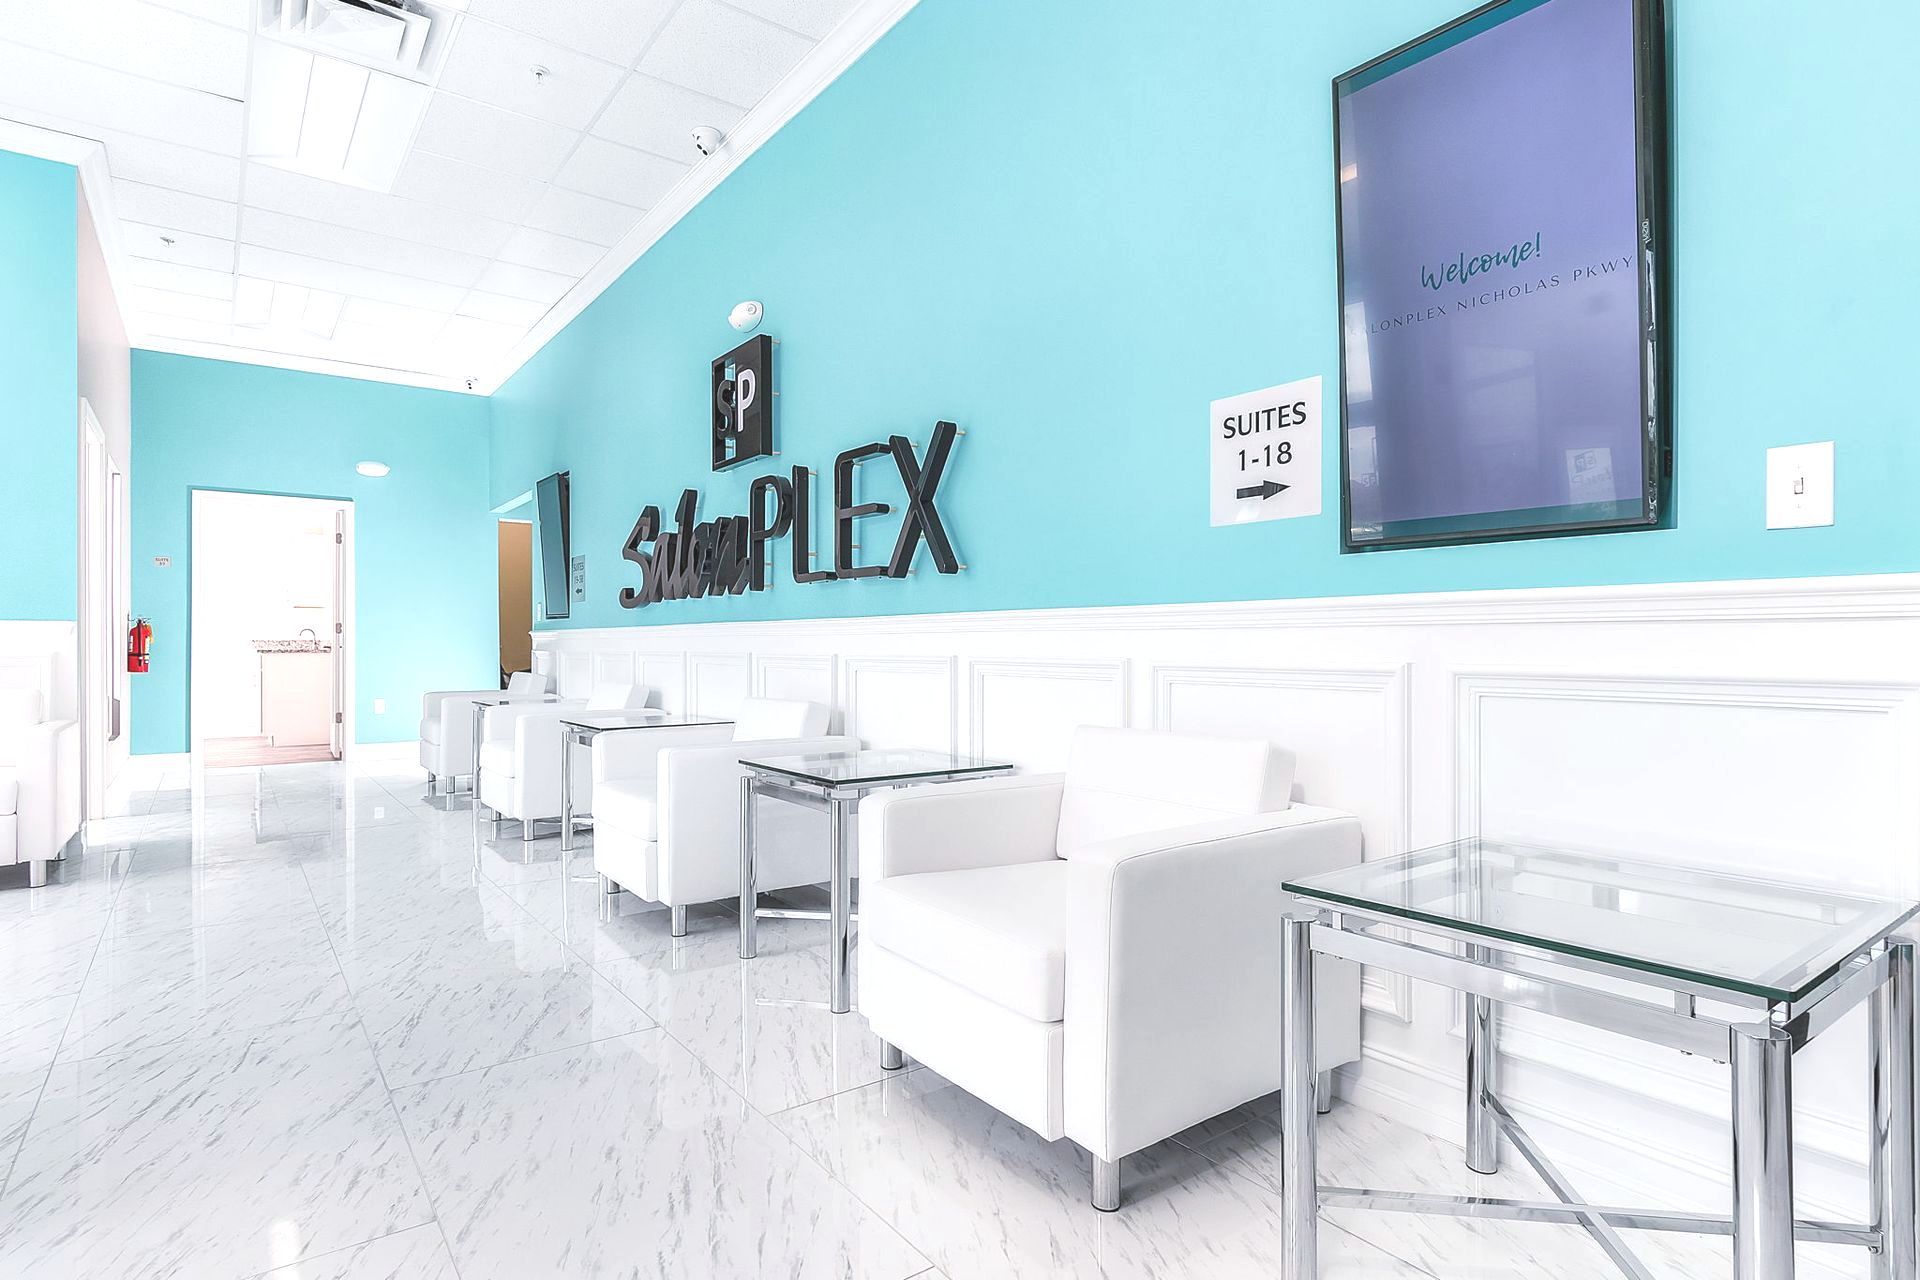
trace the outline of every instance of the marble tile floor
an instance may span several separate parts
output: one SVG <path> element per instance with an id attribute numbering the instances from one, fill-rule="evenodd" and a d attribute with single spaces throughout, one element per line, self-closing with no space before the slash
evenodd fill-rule
<path id="1" fill-rule="evenodd" d="M 141 1280 L 544 1280 L 548 1277 L 788 1278 L 1265 1277 L 1277 1274 L 1277 1132 L 1270 1099 L 1241 1108 L 1128 1160 L 1122 1213 L 1091 1211 L 1083 1155 L 1068 1143 L 1046 1144 L 924 1068 L 887 1074 L 861 1018 L 827 1013 L 824 926 L 808 921 L 763 922 L 759 960 L 740 962 L 729 908 L 695 910 L 689 938 L 672 939 L 665 914 L 622 894 L 610 922 L 598 919 L 596 885 L 562 880 L 555 838 L 525 851 L 516 835 L 476 848 L 468 800 L 426 797 L 423 775 L 398 752 L 369 749 L 355 762 L 212 770 L 135 761 L 133 787 L 43 889 L 26 888 L 24 867 L 0 870 L 0 1278 Z M 1576 1280 L 1617 1274 L 1578 1230 L 1330 1210 L 1322 1230 L 1322 1276 Z M 1459 1149 L 1344 1103 L 1323 1121 L 1323 1171 L 1331 1181 L 1463 1191 L 1492 1185 L 1463 1171 Z M 1729 1257 L 1716 1241 L 1636 1237 L 1663 1278 L 1728 1274 Z M 1492 1193 L 1549 1197 L 1526 1173 L 1508 1170 Z M 573 870 L 590 874 L 590 838 Z"/>

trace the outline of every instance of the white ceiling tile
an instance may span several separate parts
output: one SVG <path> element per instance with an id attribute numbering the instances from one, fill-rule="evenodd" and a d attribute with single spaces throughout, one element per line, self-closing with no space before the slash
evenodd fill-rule
<path id="1" fill-rule="evenodd" d="M 698 155 L 690 139 L 694 128 L 704 125 L 730 131 L 745 113 L 740 107 L 649 76 L 634 74 L 623 84 L 591 131 L 596 135 L 666 157 L 685 157 L 691 164 Z"/>
<path id="2" fill-rule="evenodd" d="M 827 36 L 855 8 L 858 0 L 729 0 L 733 5 L 817 40 Z"/>
<path id="3" fill-rule="evenodd" d="M 575 278 L 512 264 L 496 262 L 487 269 L 474 286 L 478 290 L 501 295 L 551 304 L 559 300 L 575 283 Z"/>
<path id="4" fill-rule="evenodd" d="M 525 335 L 526 326 L 502 324 L 469 316 L 454 315 L 439 334 L 441 348 L 450 358 L 469 361 L 469 367 L 474 367 L 507 351 Z"/>
<path id="5" fill-rule="evenodd" d="M 691 166 L 589 136 L 583 140 L 556 180 L 558 185 L 644 209 L 656 204 L 688 171 Z"/>
<path id="6" fill-rule="evenodd" d="M 128 302 L 134 310 L 144 316 L 162 315 L 187 318 L 222 324 L 232 321 L 232 303 L 228 300 L 142 287 L 136 287 L 128 291 Z"/>
<path id="7" fill-rule="evenodd" d="M 416 150 L 540 181 L 550 181 L 572 148 L 578 131 L 445 93 L 435 94 L 415 139 Z"/>
<path id="8" fill-rule="evenodd" d="M 436 311 L 363 297 L 349 297 L 343 307 L 340 324 L 368 331 L 383 329 L 413 333 L 437 334 L 449 317 L 446 311 Z"/>
<path id="9" fill-rule="evenodd" d="M 154 80 L 236 100 L 245 94 L 248 37 L 244 31 L 195 19 L 174 9 L 123 0 L 94 0 L 90 3 L 75 3 L 71 0 L 10 0 L 6 6 L 6 38 L 11 41 Z"/>
<path id="10" fill-rule="evenodd" d="M 143 2 L 162 8 L 174 10 L 201 19 L 247 30 L 250 24 L 250 0 L 143 0 Z"/>
<path id="11" fill-rule="evenodd" d="M 502 261 L 578 277 L 592 269 L 606 253 L 603 247 L 528 227 L 521 227 L 502 247 L 497 256 Z"/>
<path id="12" fill-rule="evenodd" d="M 471 17 L 540 36 L 580 52 L 629 67 L 673 6 L 674 0 L 574 0 L 559 6 L 548 0 L 472 0 L 469 10 Z"/>
<path id="13" fill-rule="evenodd" d="M 550 308 L 551 304 L 515 297 L 476 291 L 471 293 L 462 305 L 459 314 L 485 320 L 527 328 L 536 323 Z"/>
<path id="14" fill-rule="evenodd" d="M 324 180 L 265 165 L 249 166 L 246 191 L 248 206 L 337 224 L 350 228 L 438 245 L 457 252 L 492 257 L 515 231 L 512 222 Z M 526 200 L 529 207 L 533 196 L 530 190 Z"/>
<path id="15" fill-rule="evenodd" d="M 231 203 L 142 183 L 117 180 L 112 183 L 115 210 L 121 218 L 156 226 L 172 228 L 223 238 L 234 237 L 238 207 Z"/>
<path id="16" fill-rule="evenodd" d="M 176 229 L 151 226 L 124 219 L 121 223 L 122 243 L 129 255 L 228 273 L 234 269 L 235 249 L 233 240 L 200 235 Z"/>
<path id="17" fill-rule="evenodd" d="M 542 182 L 437 156 L 417 152 L 405 163 L 395 187 L 395 194 L 407 198 L 493 216 L 513 222 L 523 221 L 541 195 Z"/>
<path id="18" fill-rule="evenodd" d="M 640 210 L 583 194 L 551 187 L 538 202 L 526 220 L 527 224 L 535 228 L 609 247 L 617 243 L 639 218 Z"/>
<path id="19" fill-rule="evenodd" d="M 114 178 L 147 184 L 230 202 L 239 202 L 243 164 L 235 157 L 206 152 L 168 142 L 95 127 L 87 133 L 105 145 L 109 171 Z"/>
<path id="20" fill-rule="evenodd" d="M 213 299 L 231 300 L 234 292 L 234 277 L 230 272 L 218 271 L 147 258 L 131 258 L 128 264 L 128 278 L 134 285 L 180 293 L 189 293 Z"/>
<path id="21" fill-rule="evenodd" d="M 465 288 L 249 245 L 240 245 L 237 256 L 238 269 L 245 275 L 367 298 L 451 313 L 465 296 Z"/>
<path id="22" fill-rule="evenodd" d="M 147 137 L 153 137 L 222 154 L 239 155 L 244 107 L 240 102 L 123 73 L 48 52 L 0 41 L 0 108 L 12 106 Z"/>
<path id="23" fill-rule="evenodd" d="M 462 23 L 439 81 L 439 89 L 576 130 L 583 129 L 594 119 L 624 75 L 624 68 L 575 52 L 539 38 L 483 23 Z M 544 67 L 547 74 L 537 77 L 532 72 L 535 66 Z"/>
<path id="24" fill-rule="evenodd" d="M 240 242 L 456 286 L 471 287 L 488 266 L 487 258 L 462 254 L 433 245 L 360 231 L 324 222 L 261 209 L 249 209 L 240 226 Z"/>
<path id="25" fill-rule="evenodd" d="M 641 59 L 639 71 L 745 107 L 751 107 L 769 92 L 813 46 L 808 39 L 711 0 L 685 0 Z"/>

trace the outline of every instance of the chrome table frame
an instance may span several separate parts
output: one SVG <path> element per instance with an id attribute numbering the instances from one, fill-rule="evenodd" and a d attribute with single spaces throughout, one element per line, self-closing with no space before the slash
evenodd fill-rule
<path id="1" fill-rule="evenodd" d="M 1732 1236 L 1735 1280 L 1792 1280 L 1795 1239 L 1862 1246 L 1871 1251 L 1873 1280 L 1905 1280 L 1916 1275 L 1915 941 L 1893 932 L 1873 940 L 1800 1001 L 1778 1001 L 1362 908 L 1295 892 L 1295 911 L 1284 919 L 1282 957 L 1282 1200 L 1285 1280 L 1309 1280 L 1317 1274 L 1317 1212 L 1325 1206 L 1581 1225 L 1629 1278 L 1651 1280 L 1651 1274 L 1622 1239 L 1621 1228 Z M 1587 1204 L 1500 1101 L 1496 1091 L 1497 1008 L 1506 1003 L 1673 1048 L 1732 1067 L 1734 1212 L 1728 1218 Z M 1319 1185 L 1316 1170 L 1316 1088 L 1312 1035 L 1313 970 L 1317 954 L 1340 958 L 1451 987 L 1466 994 L 1466 1164 L 1479 1173 L 1496 1173 L 1503 1135 L 1558 1197 L 1558 1202 L 1427 1194 Z M 1796 1220 L 1793 1214 L 1791 1056 L 1863 1000 L 1870 1004 L 1870 1222 L 1862 1224 Z M 1665 994 L 1659 1004 L 1582 984 L 1566 971 L 1611 978 Z M 1733 1008 L 1724 1020 L 1700 1012 L 1702 999 Z"/>
<path id="2" fill-rule="evenodd" d="M 851 1011 L 850 953 L 852 832 L 860 801 L 870 792 L 903 787 L 967 781 L 1010 774 L 1014 766 L 1008 764 L 908 777 L 856 781 L 831 786 L 812 782 L 742 759 L 747 772 L 741 779 L 740 822 L 740 958 L 751 959 L 757 956 L 757 918 L 813 919 L 830 921 L 830 1009 L 836 1015 Z M 758 906 L 756 796 L 778 799 L 828 814 L 831 861 L 828 911 Z"/>

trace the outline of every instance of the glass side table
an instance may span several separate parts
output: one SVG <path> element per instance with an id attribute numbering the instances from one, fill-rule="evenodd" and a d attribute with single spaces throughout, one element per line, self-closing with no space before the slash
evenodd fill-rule
<path id="1" fill-rule="evenodd" d="M 1621 1228 L 1732 1235 L 1736 1280 L 1790 1280 L 1796 1239 L 1869 1248 L 1875 1280 L 1915 1276 L 1915 945 L 1910 932 L 1920 904 L 1764 881 L 1724 872 L 1481 839 L 1468 840 L 1285 883 L 1296 903 L 1282 925 L 1282 1203 L 1286 1280 L 1315 1276 L 1318 1208 L 1351 1207 L 1578 1225 L 1588 1232 L 1625 1275 L 1651 1277 L 1621 1236 Z M 1495 1088 L 1497 1008 L 1511 1005 L 1609 1030 L 1732 1066 L 1734 1210 L 1730 1218 L 1585 1204 L 1498 1098 Z M 1496 1172 L 1502 1135 L 1553 1189 L 1555 1202 L 1451 1196 L 1318 1185 L 1312 1001 L 1315 958 L 1324 954 L 1451 986 L 1466 994 L 1466 1164 L 1480 1173 Z M 1863 1224 L 1796 1221 L 1793 1208 L 1791 1079 L 1794 1054 L 1862 1000 L 1870 1003 L 1870 1221 Z M 1638 998 L 1581 981 L 1583 974 L 1629 983 L 1646 993 Z"/>
<path id="2" fill-rule="evenodd" d="M 1013 765 L 945 752 L 922 750 L 862 750 L 806 755 L 740 759 L 748 771 L 741 779 L 740 848 L 741 866 L 739 955 L 746 960 L 757 955 L 756 922 L 759 917 L 826 919 L 831 923 L 830 970 L 830 1008 L 836 1014 L 850 1011 L 851 831 L 860 799 L 873 791 L 905 786 L 958 781 L 1012 773 Z M 828 912 L 759 907 L 756 874 L 755 796 L 766 796 L 828 813 L 831 864 Z"/>

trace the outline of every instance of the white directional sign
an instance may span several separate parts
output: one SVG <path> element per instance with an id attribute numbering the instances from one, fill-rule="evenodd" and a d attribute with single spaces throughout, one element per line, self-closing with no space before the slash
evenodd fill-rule
<path id="1" fill-rule="evenodd" d="M 1209 424 L 1211 459 L 1210 509 L 1212 526 L 1317 515 L 1322 511 L 1322 454 L 1321 377 L 1316 376 L 1212 402 Z"/>

